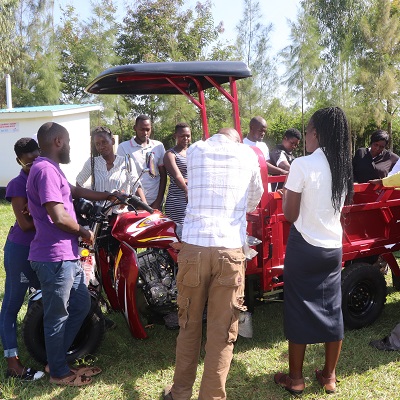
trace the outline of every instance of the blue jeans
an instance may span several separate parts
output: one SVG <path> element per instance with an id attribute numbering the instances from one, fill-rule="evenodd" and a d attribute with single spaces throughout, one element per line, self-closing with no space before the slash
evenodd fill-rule
<path id="1" fill-rule="evenodd" d="M 32 268 L 36 273 L 40 281 L 42 292 L 42 298 L 44 310 L 44 331 L 47 359 L 50 371 L 50 375 L 55 378 L 59 378 L 68 374 L 70 370 L 66 360 L 66 353 L 73 341 L 90 309 L 90 296 L 84 280 L 84 273 L 79 260 L 70 260 L 72 261 L 49 262 L 39 262 L 31 261 Z"/>
<path id="2" fill-rule="evenodd" d="M 25 295 L 29 287 L 39 288 L 39 282 L 37 277 L 32 269 L 28 260 L 29 246 L 20 245 L 7 240 L 4 249 L 4 265 L 6 274 L 5 287 L 5 291 L 0 314 L 0 333 L 4 351 L 4 357 L 13 357 L 18 356 L 17 337 L 17 316 L 24 301 Z"/>

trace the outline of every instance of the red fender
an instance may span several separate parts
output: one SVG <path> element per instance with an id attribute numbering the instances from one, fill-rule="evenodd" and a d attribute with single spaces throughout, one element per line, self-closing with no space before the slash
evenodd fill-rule
<path id="1" fill-rule="evenodd" d="M 115 261 L 115 269 L 114 273 L 115 279 L 115 288 L 119 304 L 128 324 L 131 333 L 135 338 L 144 339 L 148 337 L 144 327 L 141 322 L 139 313 L 137 307 L 136 297 L 137 293 L 137 284 L 139 272 L 137 255 L 134 249 L 124 242 L 122 242 Z"/>

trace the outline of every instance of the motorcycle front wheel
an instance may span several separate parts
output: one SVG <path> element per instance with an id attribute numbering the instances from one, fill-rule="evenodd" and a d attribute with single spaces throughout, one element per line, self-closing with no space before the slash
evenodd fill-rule
<path id="1" fill-rule="evenodd" d="M 89 354 L 94 354 L 102 342 L 105 332 L 104 317 L 96 299 L 91 297 L 91 308 L 80 329 L 73 343 L 67 353 L 67 362 L 72 363 L 76 360 L 80 359 Z M 25 345 L 30 355 L 38 362 L 43 364 L 47 364 L 47 359 L 44 336 L 43 321 L 43 305 L 41 299 L 34 302 L 29 306 L 23 322 L 22 332 Z"/>

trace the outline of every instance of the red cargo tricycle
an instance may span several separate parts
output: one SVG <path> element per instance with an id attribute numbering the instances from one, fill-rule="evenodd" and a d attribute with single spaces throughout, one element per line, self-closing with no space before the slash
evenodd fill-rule
<path id="1" fill-rule="evenodd" d="M 96 254 L 100 282 L 113 309 L 122 311 L 127 320 L 132 335 L 137 338 L 147 338 L 147 323 L 163 319 L 176 309 L 176 238 L 173 222 L 158 212 L 154 215 L 133 211 L 118 218 L 107 239 L 102 237 L 103 245 L 98 244 Z M 354 204 L 343 207 L 341 219 L 344 233 L 343 238 L 342 305 L 344 321 L 347 328 L 361 328 L 374 322 L 382 311 L 386 298 L 386 280 L 381 270 L 384 263 L 391 269 L 394 283 L 400 287 L 400 271 L 393 253 L 400 249 L 400 192 L 391 188 L 376 187 L 371 184 L 355 184 Z M 205 91 L 214 86 L 232 105 L 233 125 L 241 135 L 236 80 L 251 77 L 251 72 L 243 62 L 206 61 L 201 62 L 180 62 L 148 63 L 118 66 L 107 70 L 100 74 L 85 90 L 92 94 L 153 95 L 168 94 L 185 96 L 198 108 L 203 128 L 203 138 L 209 138 Z M 256 210 L 248 215 L 248 234 L 262 241 L 254 247 L 258 254 L 247 262 L 246 277 L 246 303 L 252 312 L 257 302 L 282 299 L 284 290 L 283 271 L 286 245 L 290 226 L 282 213 L 282 199 L 278 192 L 268 192 L 268 183 L 284 181 L 285 176 L 270 177 L 262 152 L 254 148 L 258 158 L 265 191 Z M 88 347 L 76 340 L 73 356 L 82 356 L 80 349 Z M 82 341 L 90 340 L 87 335 L 81 333 Z M 104 245 L 104 240 L 110 240 L 112 245 Z M 145 248 L 138 252 L 137 247 Z M 100 312 L 95 308 L 98 317 Z"/>

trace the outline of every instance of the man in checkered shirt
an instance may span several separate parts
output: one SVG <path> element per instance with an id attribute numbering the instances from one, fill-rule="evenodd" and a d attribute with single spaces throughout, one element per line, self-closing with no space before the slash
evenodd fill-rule
<path id="1" fill-rule="evenodd" d="M 204 370 L 198 399 L 226 398 L 225 383 L 232 359 L 234 343 L 237 337 L 239 312 L 246 309 L 244 305 L 245 257 L 243 252 L 246 236 L 246 213 L 254 210 L 260 201 L 263 189 L 258 162 L 255 152 L 248 146 L 241 143 L 239 133 L 234 128 L 224 128 L 207 140 L 197 142 L 190 146 L 187 152 L 188 184 L 188 201 L 182 236 L 183 245 L 178 257 L 179 270 L 177 277 L 180 332 L 177 340 L 176 365 L 173 385 L 165 388 L 164 399 L 187 400 L 191 398 L 201 346 L 203 312 L 207 303 L 207 342 L 205 348 Z"/>

